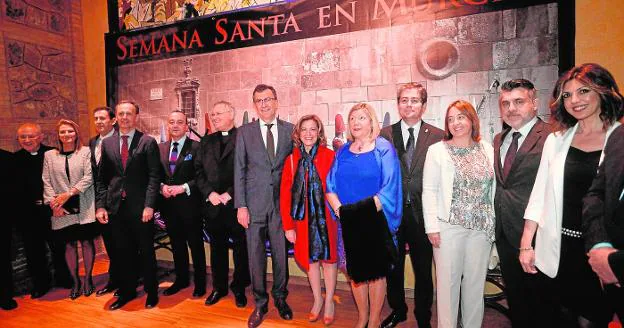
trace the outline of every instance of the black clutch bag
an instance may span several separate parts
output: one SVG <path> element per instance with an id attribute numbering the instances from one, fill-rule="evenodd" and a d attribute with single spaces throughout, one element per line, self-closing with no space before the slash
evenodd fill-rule
<path id="1" fill-rule="evenodd" d="M 67 214 L 79 214 L 80 212 L 80 196 L 78 195 L 73 195 L 64 203 L 62 207 L 69 213 Z"/>

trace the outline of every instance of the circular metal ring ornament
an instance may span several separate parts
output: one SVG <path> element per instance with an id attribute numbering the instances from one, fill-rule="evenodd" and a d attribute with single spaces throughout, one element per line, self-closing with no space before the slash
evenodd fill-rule
<path id="1" fill-rule="evenodd" d="M 439 80 L 446 78 L 455 72 L 459 65 L 459 49 L 454 43 L 446 39 L 437 38 L 424 41 L 419 48 L 419 58 L 417 58 L 417 65 L 421 74 L 430 79 Z"/>

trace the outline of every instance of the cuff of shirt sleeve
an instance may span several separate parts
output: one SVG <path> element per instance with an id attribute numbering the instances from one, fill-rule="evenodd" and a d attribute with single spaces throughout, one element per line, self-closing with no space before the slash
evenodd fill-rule
<path id="1" fill-rule="evenodd" d="M 188 197 L 189 196 L 191 195 L 191 191 L 189 186 L 188 183 L 184 183 L 184 185 L 183 186 Z"/>
<path id="2" fill-rule="evenodd" d="M 613 248 L 613 245 L 611 243 L 607 242 L 601 242 L 596 244 L 590 249 L 607 248 Z"/>

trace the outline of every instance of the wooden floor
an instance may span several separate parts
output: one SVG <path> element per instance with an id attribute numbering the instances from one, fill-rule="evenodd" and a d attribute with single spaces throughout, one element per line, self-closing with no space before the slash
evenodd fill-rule
<path id="1" fill-rule="evenodd" d="M 139 297 L 118 311 L 108 311 L 107 307 L 114 301 L 110 294 L 102 297 L 81 297 L 73 301 L 68 298 L 69 290 L 56 288 L 39 300 L 33 300 L 28 296 L 15 297 L 20 307 L 11 311 L 0 311 L 0 327 L 148 327 L 152 328 L 191 327 L 246 327 L 246 321 L 253 309 L 253 301 L 248 287 L 247 292 L 249 303 L 246 308 L 240 309 L 236 307 L 231 294 L 215 305 L 209 307 L 204 305 L 205 296 L 199 299 L 191 299 L 193 287 L 189 287 L 175 295 L 167 297 L 160 295 L 160 302 L 156 308 L 148 310 L 144 308 L 145 295 L 141 290 Z M 321 319 L 315 323 L 308 323 L 307 318 L 312 302 L 310 289 L 299 277 L 290 280 L 288 301 L 294 312 L 294 319 L 286 322 L 280 318 L 274 306 L 270 302 L 269 311 L 262 327 L 323 327 Z M 357 312 L 350 291 L 346 290 L 336 290 L 336 320 L 331 327 L 352 327 L 357 319 Z M 487 309 L 483 327 L 495 327 L 500 328 L 511 326 L 503 316 L 491 309 Z M 106 281 L 106 272 L 109 262 L 105 259 L 97 259 L 95 267 L 95 282 L 100 288 Z M 408 300 L 409 307 L 408 320 L 397 327 L 417 327 L 412 312 L 414 303 Z M 161 291 L 172 283 L 165 276 L 160 285 Z M 384 318 L 391 311 L 386 303 L 383 313 Z M 435 328 L 435 304 L 433 323 Z"/>

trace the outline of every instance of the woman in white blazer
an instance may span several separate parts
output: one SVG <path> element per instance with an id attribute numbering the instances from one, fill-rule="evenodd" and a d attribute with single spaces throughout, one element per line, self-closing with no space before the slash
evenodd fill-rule
<path id="1" fill-rule="evenodd" d="M 480 140 L 479 118 L 473 106 L 465 101 L 457 100 L 448 107 L 446 115 L 444 140 L 429 147 L 424 165 L 422 202 L 426 233 L 432 245 L 436 268 L 436 283 L 438 327 L 445 328 L 457 328 L 458 308 L 461 302 L 462 324 L 464 328 L 481 328 L 484 310 L 484 289 L 490 252 L 494 238 L 495 221 L 493 203 L 495 188 L 493 149 L 491 145 Z"/>
<path id="2" fill-rule="evenodd" d="M 602 289 L 600 281 L 587 262 L 582 231 L 582 198 L 591 184 L 602 156 L 602 150 L 611 132 L 621 123 L 617 122 L 622 116 L 622 96 L 612 75 L 604 68 L 595 64 L 584 64 L 573 68 L 562 75 L 555 87 L 551 104 L 551 114 L 559 129 L 549 135 L 544 145 L 541 161 L 531 195 L 524 215 L 525 224 L 520 246 L 519 260 L 525 272 L 545 274 L 553 299 L 549 301 L 554 307 L 554 315 L 559 315 L 562 306 L 568 315 L 560 320 L 571 320 L 571 324 L 583 327 L 606 327 L 613 314 Z"/>
<path id="3" fill-rule="evenodd" d="M 57 124 L 56 128 L 59 144 L 59 149 L 50 150 L 45 153 L 42 177 L 44 185 L 44 202 L 51 207 L 53 215 L 51 220 L 52 228 L 56 238 L 65 242 L 65 258 L 74 283 L 70 293 L 70 298 L 75 299 L 83 293 L 88 297 L 94 290 L 94 285 L 92 279 L 92 272 L 95 255 L 94 239 L 98 232 L 98 228 L 95 222 L 95 210 L 90 148 L 83 146 L 80 140 L 78 124 L 70 120 L 62 119 Z M 81 290 L 78 265 L 78 241 L 81 242 L 85 270 L 84 289 Z"/>

